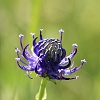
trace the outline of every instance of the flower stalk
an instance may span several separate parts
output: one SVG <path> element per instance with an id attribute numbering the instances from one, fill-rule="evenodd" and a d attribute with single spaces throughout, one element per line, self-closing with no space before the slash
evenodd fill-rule
<path id="1" fill-rule="evenodd" d="M 46 86 L 47 80 L 46 78 L 42 78 L 39 90 L 38 99 L 36 100 L 42 100 L 43 97 L 45 93 Z"/>

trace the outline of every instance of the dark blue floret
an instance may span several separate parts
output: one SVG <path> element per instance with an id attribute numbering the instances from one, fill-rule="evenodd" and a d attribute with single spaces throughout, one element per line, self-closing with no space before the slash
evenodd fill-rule
<path id="1" fill-rule="evenodd" d="M 56 39 L 52 38 L 43 39 L 42 34 L 43 29 L 40 29 L 40 41 L 37 43 L 36 41 L 38 37 L 35 37 L 33 33 L 31 33 L 31 34 L 33 38 L 33 46 L 32 51 L 29 51 L 29 44 L 28 44 L 25 46 L 24 47 L 22 43 L 23 35 L 21 34 L 19 35 L 20 39 L 21 52 L 17 47 L 15 50 L 17 54 L 17 56 L 16 60 L 18 65 L 22 70 L 26 71 L 26 75 L 30 78 L 32 79 L 32 77 L 30 77 L 28 73 L 29 71 L 33 71 L 40 76 L 46 78 L 58 80 L 68 80 L 77 79 L 77 76 L 76 76 L 72 78 L 66 78 L 65 75 L 69 75 L 75 72 L 80 69 L 85 62 L 86 62 L 84 58 L 84 60 L 81 60 L 81 63 L 79 67 L 73 67 L 72 69 L 73 64 L 74 66 L 73 62 L 71 66 L 71 61 L 73 57 L 74 57 L 77 52 L 77 44 L 73 44 L 73 49 L 69 56 L 66 56 L 66 51 L 62 46 L 62 35 L 64 31 L 62 30 L 63 29 L 59 30 L 60 34 L 61 34 L 60 39 Z M 22 59 L 22 58 L 26 59 L 28 63 L 24 62 Z"/>

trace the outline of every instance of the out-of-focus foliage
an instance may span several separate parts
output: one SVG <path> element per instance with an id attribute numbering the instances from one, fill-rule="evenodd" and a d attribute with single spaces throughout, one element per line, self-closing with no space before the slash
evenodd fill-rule
<path id="1" fill-rule="evenodd" d="M 87 62 L 80 71 L 76 72 L 76 76 L 77 75 L 81 76 L 77 79 L 79 80 L 67 81 L 57 81 L 57 85 L 53 84 L 52 82 L 48 82 L 47 86 L 47 90 L 48 96 L 47 100 L 100 100 L 100 45 L 100 1 L 98 0 L 44 0 L 0 0 L 0 100 L 35 100 L 35 96 L 38 91 L 41 78 L 36 76 L 33 72 L 32 74 L 33 78 L 33 80 L 31 80 L 26 76 L 24 71 L 20 70 L 17 65 L 15 61 L 15 59 L 16 55 L 14 51 L 15 47 L 19 47 L 20 49 L 18 35 L 21 33 L 25 35 L 24 38 L 24 45 L 28 44 L 28 43 L 32 44 L 32 39 L 29 33 L 34 31 L 38 36 L 39 34 L 39 29 L 42 28 L 44 29 L 43 34 L 44 38 L 48 38 L 52 37 L 55 38 L 59 38 L 60 34 L 59 35 L 58 30 L 62 28 L 65 32 L 63 35 L 63 46 L 67 51 L 67 55 L 69 54 L 72 49 L 72 44 L 77 42 L 78 46 L 78 52 L 74 59 L 75 63 L 77 66 L 80 64 L 80 60 L 86 58 Z"/>

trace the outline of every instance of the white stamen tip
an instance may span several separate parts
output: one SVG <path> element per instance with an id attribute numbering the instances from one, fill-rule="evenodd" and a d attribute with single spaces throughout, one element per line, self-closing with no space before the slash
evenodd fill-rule
<path id="1" fill-rule="evenodd" d="M 80 61 L 83 63 L 86 63 L 86 60 L 84 59 Z"/>
<path id="2" fill-rule="evenodd" d="M 64 30 L 60 29 L 59 32 L 60 33 L 64 33 Z"/>
<path id="3" fill-rule="evenodd" d="M 80 77 L 75 75 L 76 80 L 78 77 Z"/>
<path id="4" fill-rule="evenodd" d="M 36 34 L 34 33 L 29 33 L 33 36 Z"/>
<path id="5" fill-rule="evenodd" d="M 19 52 L 21 51 L 17 48 L 16 47 L 15 52 Z"/>
<path id="6" fill-rule="evenodd" d="M 74 44 L 72 44 L 72 46 L 77 48 L 78 46 L 76 43 Z"/>
<path id="7" fill-rule="evenodd" d="M 43 29 L 40 29 L 40 31 L 43 31 Z"/>
<path id="8" fill-rule="evenodd" d="M 21 59 L 19 58 L 15 58 L 16 61 L 19 61 Z"/>
<path id="9" fill-rule="evenodd" d="M 21 34 L 19 36 L 20 38 L 24 36 L 25 35 Z"/>

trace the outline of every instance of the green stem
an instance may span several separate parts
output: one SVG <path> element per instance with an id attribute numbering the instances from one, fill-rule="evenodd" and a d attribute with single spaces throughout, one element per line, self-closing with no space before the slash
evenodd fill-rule
<path id="1" fill-rule="evenodd" d="M 39 90 L 38 100 L 42 100 L 42 99 L 44 95 L 46 86 L 47 80 L 46 78 L 42 78 Z"/>

